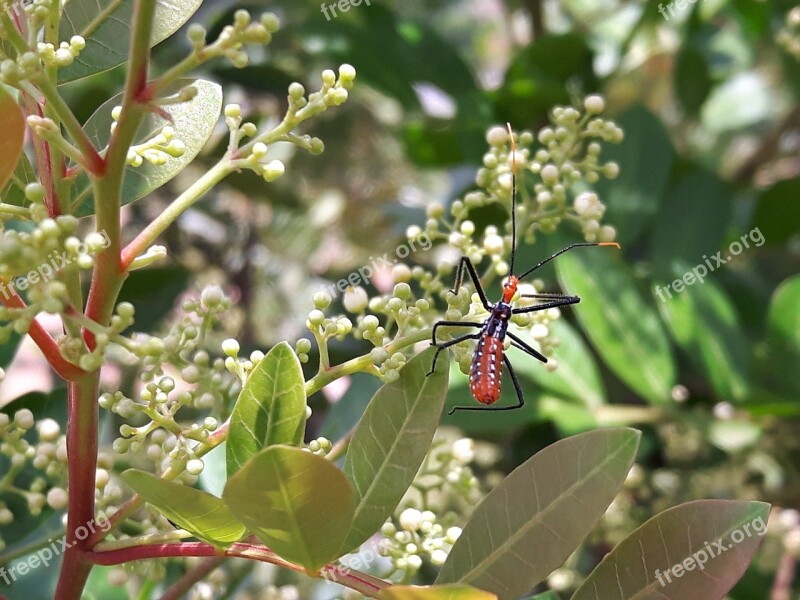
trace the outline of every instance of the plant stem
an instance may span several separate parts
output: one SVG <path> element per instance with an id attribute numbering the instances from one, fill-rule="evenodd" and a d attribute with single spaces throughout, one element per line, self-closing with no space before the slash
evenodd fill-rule
<path id="1" fill-rule="evenodd" d="M 183 192 L 159 215 L 126 246 L 121 255 L 120 268 L 126 271 L 135 258 L 144 253 L 151 244 L 184 212 L 232 171 L 229 157 L 225 156 L 221 160 Z"/>

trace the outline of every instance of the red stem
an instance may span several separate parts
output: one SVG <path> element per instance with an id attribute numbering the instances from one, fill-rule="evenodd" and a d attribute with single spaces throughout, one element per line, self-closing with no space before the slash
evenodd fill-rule
<path id="1" fill-rule="evenodd" d="M 53 369 L 66 381 L 78 381 L 87 375 L 86 371 L 68 361 L 62 356 L 57 343 L 35 318 L 29 328 L 28 333 L 40 349 Z M 7 284 L 2 284 L 0 296 L 0 302 L 10 308 L 26 308 L 26 304 L 13 288 L 9 288 Z"/>

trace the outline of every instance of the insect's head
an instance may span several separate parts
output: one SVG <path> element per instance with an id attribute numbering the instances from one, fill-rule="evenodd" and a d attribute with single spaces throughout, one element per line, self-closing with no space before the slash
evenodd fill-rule
<path id="1" fill-rule="evenodd" d="M 513 275 L 509 275 L 503 284 L 503 302 L 510 303 L 516 293 L 518 285 L 518 277 Z"/>

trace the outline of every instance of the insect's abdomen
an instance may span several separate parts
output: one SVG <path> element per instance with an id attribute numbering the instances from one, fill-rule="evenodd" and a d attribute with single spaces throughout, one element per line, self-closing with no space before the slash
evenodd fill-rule
<path id="1" fill-rule="evenodd" d="M 484 336 L 478 340 L 471 365 L 469 381 L 472 395 L 478 402 L 488 405 L 495 403 L 500 398 L 501 380 L 501 368 L 503 353 L 503 342 L 497 338 L 492 336 Z"/>

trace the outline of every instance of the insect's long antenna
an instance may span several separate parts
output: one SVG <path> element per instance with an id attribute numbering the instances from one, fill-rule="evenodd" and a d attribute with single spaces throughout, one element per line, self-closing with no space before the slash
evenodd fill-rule
<path id="1" fill-rule="evenodd" d="M 512 244 L 509 274 L 513 275 L 514 271 L 516 243 L 516 148 L 512 129 L 510 123 L 507 122 L 507 129 L 509 134 L 510 144 L 510 157 L 512 180 L 512 195 L 511 210 L 512 232 Z"/>
<path id="2" fill-rule="evenodd" d="M 576 247 L 593 246 L 613 246 L 620 250 L 620 245 L 616 242 L 598 242 L 593 243 L 574 243 L 560 250 L 549 257 L 541 261 L 521 275 L 517 276 L 520 280 L 555 258 L 564 253 Z"/>

